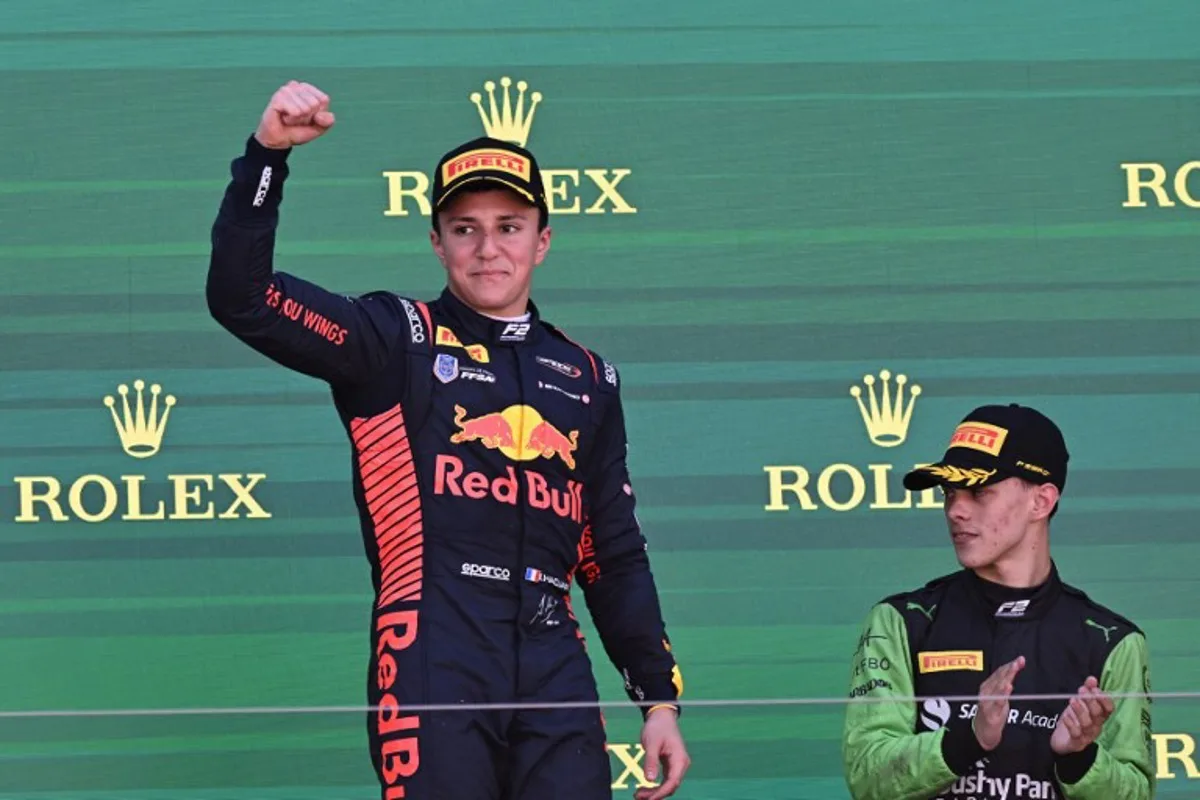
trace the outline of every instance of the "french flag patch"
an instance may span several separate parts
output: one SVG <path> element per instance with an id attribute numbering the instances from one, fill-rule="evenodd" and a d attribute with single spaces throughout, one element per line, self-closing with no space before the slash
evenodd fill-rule
<path id="1" fill-rule="evenodd" d="M 530 582 L 539 583 L 543 580 L 543 571 L 534 568 L 527 567 L 525 573 L 525 579 Z"/>

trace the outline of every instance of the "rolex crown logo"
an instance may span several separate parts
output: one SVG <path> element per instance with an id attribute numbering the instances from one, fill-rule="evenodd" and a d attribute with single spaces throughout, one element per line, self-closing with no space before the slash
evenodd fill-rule
<path id="1" fill-rule="evenodd" d="M 526 145 L 537 104 L 542 100 L 542 94 L 536 91 L 531 93 L 529 106 L 527 113 L 525 107 L 525 94 L 528 87 L 526 81 L 518 81 L 517 86 L 518 94 L 515 110 L 512 105 L 510 89 L 513 81 L 508 77 L 501 77 L 500 84 L 504 91 L 501 105 L 498 110 L 494 91 L 496 87 L 495 81 L 485 81 L 484 88 L 488 95 L 489 109 L 485 110 L 482 101 L 482 95 L 478 92 L 471 93 L 470 99 L 478 109 L 486 134 L 493 138 L 514 143 L 522 147 Z"/>
<path id="2" fill-rule="evenodd" d="M 176 398 L 172 395 L 165 395 L 161 417 L 159 415 L 159 397 L 162 388 L 157 384 L 150 386 L 151 398 L 149 410 L 145 407 L 144 396 L 145 381 L 138 379 L 133 384 L 136 395 L 135 409 L 130 409 L 129 388 L 125 383 L 118 386 L 118 392 L 121 396 L 122 414 L 118 414 L 115 398 L 111 395 L 104 397 L 104 404 L 109 408 L 124 451 L 134 458 L 147 458 L 156 454 L 160 448 L 171 407 L 175 406 Z"/>
<path id="3" fill-rule="evenodd" d="M 906 438 L 914 404 L 921 391 L 921 387 L 915 384 L 910 387 L 907 405 L 904 400 L 907 377 L 902 374 L 896 376 L 896 387 L 894 400 L 891 395 L 891 372 L 885 369 L 879 372 L 882 386 L 882 400 L 877 395 L 875 387 L 876 379 L 871 375 L 864 376 L 863 383 L 867 386 L 868 402 L 864 403 L 861 389 L 858 385 L 850 387 L 850 393 L 856 400 L 871 442 L 881 447 L 893 447 L 903 443 Z"/>

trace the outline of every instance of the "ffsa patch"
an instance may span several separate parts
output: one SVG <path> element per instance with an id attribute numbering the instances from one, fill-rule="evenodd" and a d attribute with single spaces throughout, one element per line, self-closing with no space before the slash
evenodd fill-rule
<path id="1" fill-rule="evenodd" d="M 459 375 L 459 367 L 457 357 L 447 354 L 437 354 L 433 368 L 434 375 L 443 383 L 448 383 L 456 379 Z"/>

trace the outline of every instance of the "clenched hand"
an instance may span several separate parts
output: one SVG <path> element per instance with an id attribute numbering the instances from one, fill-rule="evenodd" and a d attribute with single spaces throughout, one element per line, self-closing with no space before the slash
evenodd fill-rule
<path id="1" fill-rule="evenodd" d="M 270 149 L 286 149 L 307 143 L 326 133 L 335 121 L 334 114 L 329 111 L 330 97 L 311 84 L 294 81 L 290 81 L 275 92 L 264 111 L 255 135 L 260 144 Z"/>

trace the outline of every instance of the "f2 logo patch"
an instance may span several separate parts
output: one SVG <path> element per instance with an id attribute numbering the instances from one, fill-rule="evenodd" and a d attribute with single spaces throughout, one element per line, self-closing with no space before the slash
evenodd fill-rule
<path id="1" fill-rule="evenodd" d="M 1030 600 L 1021 600 L 1017 601 L 1009 601 L 1002 604 L 995 613 L 995 617 L 1007 617 L 1012 618 L 1024 616 L 1030 603 Z"/>
<path id="2" fill-rule="evenodd" d="M 531 323 L 523 322 L 521 323 L 511 323 L 507 324 L 500 337 L 501 341 L 507 342 L 524 341 L 530 331 Z"/>

